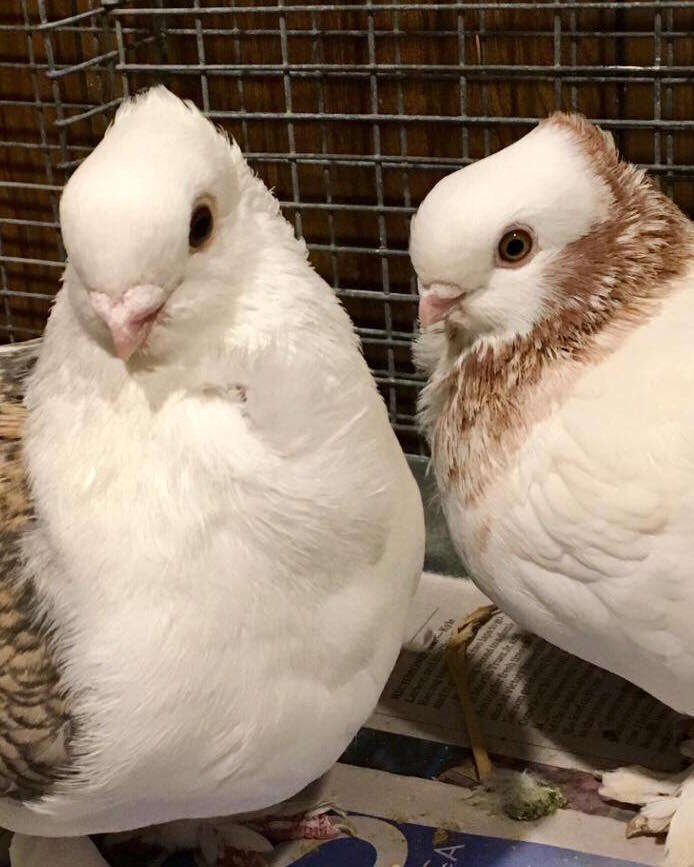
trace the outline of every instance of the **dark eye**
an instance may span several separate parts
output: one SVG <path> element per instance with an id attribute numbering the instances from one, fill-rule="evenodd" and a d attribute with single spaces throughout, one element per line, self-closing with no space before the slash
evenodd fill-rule
<path id="1" fill-rule="evenodd" d="M 518 228 L 507 232 L 502 238 L 498 246 L 498 251 L 499 257 L 502 261 L 510 264 L 514 264 L 519 262 L 526 258 L 532 249 L 533 241 L 529 232 L 523 229 Z"/>
<path id="2" fill-rule="evenodd" d="M 206 204 L 202 204 L 195 207 L 191 217 L 189 231 L 189 246 L 194 249 L 200 248 L 211 235 L 214 221 L 210 207 Z"/>

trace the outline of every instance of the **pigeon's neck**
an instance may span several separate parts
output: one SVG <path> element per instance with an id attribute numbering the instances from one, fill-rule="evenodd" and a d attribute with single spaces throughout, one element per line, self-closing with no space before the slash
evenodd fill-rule
<path id="1" fill-rule="evenodd" d="M 246 385 L 248 376 L 264 354 L 278 346 L 311 345 L 317 357 L 329 352 L 333 343 L 352 345 L 349 322 L 330 289 L 308 263 L 303 242 L 297 242 L 285 219 L 266 210 L 249 220 L 247 241 L 219 263 L 207 297 L 201 299 L 197 318 L 174 314 L 161 326 L 160 342 L 150 350 L 134 357 L 127 366 L 113 355 L 108 338 L 92 331 L 69 296 L 69 284 L 64 287 L 58 297 L 45 338 L 56 344 L 52 351 L 60 353 L 62 344 L 71 348 L 65 362 L 88 392 L 97 387 L 115 399 L 134 381 L 159 404 L 173 394 Z M 227 274 L 231 275 L 228 286 L 225 282 Z"/>
<path id="2" fill-rule="evenodd" d="M 664 298 L 675 289 L 694 261 L 694 230 L 691 223 L 635 169 L 626 165 L 626 192 L 616 200 L 614 217 L 565 249 L 546 277 L 551 290 L 551 312 L 526 334 L 499 340 L 479 339 L 434 371 L 420 402 L 421 417 L 431 439 L 438 479 L 444 489 L 456 484 L 467 502 L 475 501 L 515 454 L 532 426 L 562 400 L 587 365 L 597 364 L 618 349 L 629 333 L 656 315 Z"/>

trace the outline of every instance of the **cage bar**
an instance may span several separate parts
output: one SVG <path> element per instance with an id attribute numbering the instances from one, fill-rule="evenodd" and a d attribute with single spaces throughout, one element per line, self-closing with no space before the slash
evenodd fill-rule
<path id="1" fill-rule="evenodd" d="M 302 2 L 271 0 L 260 6 L 250 2 L 91 0 L 7 0 L 0 15 L 0 157 L 7 165 L 0 179 L 0 343 L 40 335 L 63 263 L 57 208 L 59 192 L 72 171 L 98 141 L 123 98 L 160 81 L 190 100 L 237 139 L 255 170 L 272 186 L 297 233 L 305 236 L 312 261 L 344 303 L 362 341 L 365 355 L 385 398 L 392 423 L 408 453 L 424 452 L 415 421 L 416 398 L 423 381 L 411 364 L 411 345 L 416 336 L 416 282 L 406 255 L 409 220 L 424 195 L 439 178 L 517 139 L 553 109 L 581 111 L 617 136 L 625 157 L 658 176 L 663 190 L 690 214 L 694 211 L 694 123 L 690 103 L 694 49 L 694 0 L 668 0 L 664 2 L 579 0 L 455 2 Z"/>

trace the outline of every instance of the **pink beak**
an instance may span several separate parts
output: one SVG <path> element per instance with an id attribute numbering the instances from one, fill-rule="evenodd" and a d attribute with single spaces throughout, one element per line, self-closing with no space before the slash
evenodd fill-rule
<path id="1" fill-rule="evenodd" d="M 420 298 L 418 308 L 420 327 L 427 328 L 444 318 L 464 293 L 457 287 L 441 284 L 435 284 L 429 287 L 420 287 Z"/>
<path id="2" fill-rule="evenodd" d="M 88 293 L 93 310 L 105 323 L 110 331 L 117 356 L 126 362 L 137 349 L 141 347 L 147 339 L 157 317 L 164 305 L 167 295 L 161 287 L 154 285 L 139 285 L 127 290 L 120 298 L 114 298 L 104 293 L 92 291 Z"/>

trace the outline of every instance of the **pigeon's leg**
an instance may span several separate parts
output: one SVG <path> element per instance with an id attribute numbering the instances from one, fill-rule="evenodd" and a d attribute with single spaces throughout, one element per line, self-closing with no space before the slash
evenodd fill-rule
<path id="1" fill-rule="evenodd" d="M 638 766 L 631 766 L 603 773 L 600 794 L 607 799 L 641 807 L 640 812 L 627 824 L 626 836 L 667 834 L 666 843 L 666 864 L 670 867 L 694 867 L 694 766 L 673 774 L 657 773 Z M 686 741 L 682 746 L 683 753 L 694 758 L 694 741 Z"/>
<path id="2" fill-rule="evenodd" d="M 249 820 L 223 819 L 178 821 L 138 831 L 111 835 L 105 841 L 106 851 L 122 846 L 135 847 L 140 846 L 150 850 L 160 850 L 161 856 L 153 863 L 166 865 L 168 855 L 179 852 L 195 852 L 195 863 L 204 867 L 262 867 L 268 863 L 265 857 L 271 855 L 276 844 L 292 840 L 328 840 L 350 832 L 350 826 L 345 816 L 331 805 L 323 804 L 299 813 L 289 812 L 289 804 L 277 807 L 277 813 L 267 814 Z"/>
<path id="3" fill-rule="evenodd" d="M 10 847 L 10 867 L 60 867 L 110 867 L 89 837 L 61 838 L 44 838 L 15 834 Z"/>
<path id="4" fill-rule="evenodd" d="M 212 867 L 240 864 L 246 867 L 266 864 L 262 856 L 273 851 L 273 844 L 260 834 L 232 819 L 206 820 L 181 820 L 134 831 L 108 835 L 103 842 L 106 853 L 112 852 L 115 860 L 119 860 L 118 853 L 129 855 L 132 861 L 139 854 L 158 852 L 159 856 L 150 862 L 157 866 L 166 864 L 170 855 L 186 852 L 194 853 L 194 864 Z"/>

